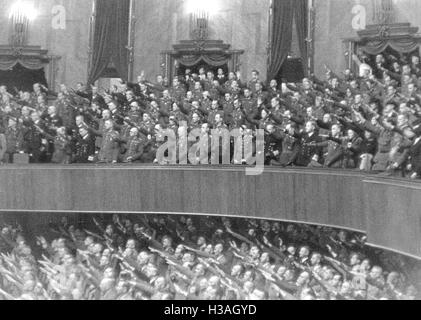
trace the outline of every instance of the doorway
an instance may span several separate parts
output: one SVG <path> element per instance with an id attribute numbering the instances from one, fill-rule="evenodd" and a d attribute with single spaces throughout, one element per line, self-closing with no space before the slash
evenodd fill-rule
<path id="1" fill-rule="evenodd" d="M 34 70 L 26 68 L 19 63 L 17 63 L 12 69 L 6 70 L 0 70 L 0 85 L 5 85 L 11 93 L 22 90 L 23 91 L 33 91 L 33 84 L 40 83 L 48 88 L 48 85 L 45 74 L 44 68 Z"/>
<path id="2" fill-rule="evenodd" d="M 229 71 L 228 64 L 225 64 L 221 66 L 214 66 L 210 65 L 203 61 L 200 61 L 200 62 L 193 66 L 188 66 L 181 64 L 180 63 L 177 72 L 177 76 L 182 77 L 186 76 L 185 75 L 186 70 L 189 69 L 191 70 L 191 73 L 195 73 L 198 74 L 200 69 L 203 68 L 205 69 L 205 72 L 213 72 L 215 76 L 217 75 L 217 71 L 221 68 L 226 76 L 227 76 Z"/>

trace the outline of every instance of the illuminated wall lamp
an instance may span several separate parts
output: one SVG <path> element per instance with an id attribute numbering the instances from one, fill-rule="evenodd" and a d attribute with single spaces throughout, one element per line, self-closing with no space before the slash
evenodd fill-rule
<path id="1" fill-rule="evenodd" d="M 28 41 L 29 27 L 30 23 L 38 17 L 38 13 L 33 4 L 27 1 L 18 0 L 17 2 L 13 4 L 10 10 L 9 18 L 11 25 L 10 40 L 10 44 L 14 47 L 21 47 L 26 45 Z"/>

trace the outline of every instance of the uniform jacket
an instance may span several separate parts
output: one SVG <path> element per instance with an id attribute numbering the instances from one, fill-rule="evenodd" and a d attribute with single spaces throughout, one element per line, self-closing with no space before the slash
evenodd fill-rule
<path id="1" fill-rule="evenodd" d="M 308 133 L 304 133 L 301 137 L 301 149 L 298 156 L 296 164 L 300 166 L 308 166 L 315 155 L 319 156 L 320 159 L 322 155 L 322 151 L 321 148 L 314 144 L 320 143 L 321 141 L 320 137 L 315 133 L 314 133 L 310 137 Z"/>
<path id="2" fill-rule="evenodd" d="M 84 137 L 78 136 L 75 145 L 75 152 L 73 160 L 74 163 L 88 163 L 89 161 L 89 157 L 93 157 L 95 154 L 95 141 L 94 137 L 89 134 L 88 135 Z"/>
<path id="3" fill-rule="evenodd" d="M 111 130 L 106 132 L 102 135 L 102 142 L 98 158 L 99 161 L 104 162 L 111 163 L 109 162 L 117 161 L 119 150 L 119 146 L 118 142 L 119 138 L 119 134 L 115 131 Z"/>
<path id="4" fill-rule="evenodd" d="M 14 128 L 7 128 L 5 135 L 7 144 L 7 153 L 11 154 L 20 152 L 23 148 L 23 132 L 21 128 L 20 127 L 16 127 Z"/>
<path id="5" fill-rule="evenodd" d="M 128 158 L 131 158 L 133 163 L 134 162 L 139 161 L 141 158 L 143 154 L 145 146 L 145 144 L 143 140 L 137 137 L 131 137 L 127 139 L 125 143 L 126 147 L 126 151 L 124 155 L 123 156 L 123 162 L 126 162 Z"/>
<path id="6" fill-rule="evenodd" d="M 409 150 L 409 154 L 408 152 L 410 162 L 412 166 L 412 170 L 418 174 L 419 175 L 421 175 L 421 137 L 417 138 L 412 146 Z"/>

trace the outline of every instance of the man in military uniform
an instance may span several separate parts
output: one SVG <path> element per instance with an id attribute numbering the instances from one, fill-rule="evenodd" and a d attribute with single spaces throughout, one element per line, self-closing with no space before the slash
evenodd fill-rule
<path id="1" fill-rule="evenodd" d="M 229 164 L 231 160 L 230 157 L 231 156 L 230 151 L 231 146 L 229 132 L 228 128 L 223 122 L 223 115 L 218 113 L 217 113 L 215 117 L 214 126 L 212 132 L 212 148 L 211 164 Z M 225 135 L 228 135 L 227 139 L 225 139 Z M 228 163 L 224 163 L 226 159 Z M 229 159 L 224 158 L 227 156 Z"/>
<path id="2" fill-rule="evenodd" d="M 278 84 L 276 80 L 274 79 L 270 81 L 270 85 L 268 91 L 268 95 L 269 99 L 271 99 L 276 98 L 274 97 L 280 98 L 282 93 L 280 89 L 278 89 Z"/>
<path id="3" fill-rule="evenodd" d="M 201 83 L 198 81 L 196 81 L 194 85 L 194 87 L 192 91 L 192 99 L 195 100 L 200 100 L 202 97 L 203 93 L 203 89 Z"/>
<path id="4" fill-rule="evenodd" d="M 142 163 L 155 163 L 155 164 L 162 160 L 163 159 L 157 159 L 157 152 L 161 146 L 161 145 L 165 143 L 165 136 L 164 131 L 161 125 L 160 124 L 156 124 L 153 129 L 154 132 L 148 136 L 147 135 L 148 140 L 145 146 L 143 154 L 140 159 Z M 165 163 L 161 163 L 159 164 L 163 164 Z"/>
<path id="5" fill-rule="evenodd" d="M 25 91 L 26 92 L 23 92 L 21 99 L 19 102 L 20 105 L 24 106 L 28 106 L 32 108 L 35 108 L 37 100 L 37 98 L 33 97 L 29 92 Z"/>
<path id="6" fill-rule="evenodd" d="M 301 137 L 301 149 L 298 155 L 296 165 L 301 166 L 308 167 L 311 163 L 316 164 L 321 160 L 322 155 L 321 148 L 314 144 L 321 142 L 320 138 L 316 131 L 316 124 L 312 121 L 306 122 L 305 133 Z"/>
<path id="7" fill-rule="evenodd" d="M 120 160 L 124 163 L 128 163 L 139 162 L 143 154 L 145 146 L 145 144 L 143 140 L 139 138 L 139 130 L 136 128 L 131 128 L 130 133 L 130 137 L 127 139 L 121 139 L 120 143 L 121 142 L 123 143 L 127 146 L 125 147 L 126 151 L 124 154 L 120 155 Z"/>
<path id="8" fill-rule="evenodd" d="M 217 80 L 222 87 L 225 84 L 226 80 L 227 80 L 223 70 L 224 69 L 220 68 L 217 71 Z"/>
<path id="9" fill-rule="evenodd" d="M 58 98 L 55 103 L 56 110 L 57 114 L 62 120 L 64 126 L 69 128 L 74 126 L 75 114 L 75 110 L 71 103 L 70 99 L 60 92 L 58 95 Z"/>
<path id="10" fill-rule="evenodd" d="M 278 162 L 279 162 L 279 159 L 282 152 L 282 144 L 283 138 L 281 134 L 277 131 L 273 124 L 269 124 L 266 126 L 265 137 L 265 165 L 269 165 L 273 162 L 271 161 Z"/>
<path id="11" fill-rule="evenodd" d="M 160 109 L 160 107 L 157 101 L 153 100 L 147 105 L 146 112 L 149 115 L 150 119 L 153 123 L 157 123 L 159 120 L 161 115 L 160 113 L 162 109 Z"/>
<path id="12" fill-rule="evenodd" d="M 341 138 L 341 127 L 337 124 L 333 124 L 331 130 L 331 134 L 324 142 L 314 143 L 315 146 L 323 148 L 327 148 L 327 153 L 325 159 L 324 166 L 328 168 L 342 168 L 343 166 L 344 154 L 344 150 L 342 146 L 343 141 Z"/>
<path id="13" fill-rule="evenodd" d="M 179 104 L 174 103 L 172 109 L 172 110 L 169 114 L 169 119 L 170 121 L 172 117 L 177 123 L 179 123 L 183 121 L 187 121 L 187 115 L 181 111 L 180 106 Z"/>
<path id="14" fill-rule="evenodd" d="M 122 106 L 120 106 L 120 113 L 126 116 L 130 112 L 132 103 L 138 103 L 138 101 L 136 99 L 135 93 L 131 90 L 128 90 L 125 95 L 126 95 L 126 100 Z"/>
<path id="15" fill-rule="evenodd" d="M 15 110 L 9 105 L 9 104 L 5 106 L 3 110 L 1 108 L 0 111 L 0 120 L 1 120 L 0 124 L 3 128 L 7 128 L 8 127 L 9 119 L 10 117 L 14 118 L 18 118 L 20 113 Z"/>
<path id="16" fill-rule="evenodd" d="M 99 94 L 98 91 L 98 87 L 92 86 L 91 86 L 89 92 L 82 83 L 78 83 L 76 89 L 76 94 L 81 97 L 89 100 L 90 103 L 97 103 L 102 109 L 106 106 L 105 102 L 104 97 Z"/>
<path id="17" fill-rule="evenodd" d="M 156 78 L 156 83 L 154 84 L 148 84 L 149 87 L 156 97 L 160 98 L 162 95 L 163 91 L 167 89 L 167 88 L 164 83 L 164 79 L 162 75 L 158 75 Z"/>
<path id="18" fill-rule="evenodd" d="M 118 105 L 116 101 L 112 101 L 108 103 L 108 107 L 110 112 L 110 116 L 113 121 L 116 125 L 121 126 L 124 124 L 124 118 L 123 114 L 119 111 Z"/>
<path id="19" fill-rule="evenodd" d="M 72 163 L 86 163 L 93 162 L 95 154 L 95 138 L 91 135 L 86 127 L 81 127 L 76 138 L 75 145 L 75 151 L 73 155 Z"/>
<path id="20" fill-rule="evenodd" d="M 359 159 L 361 154 L 362 148 L 363 139 L 359 136 L 354 129 L 349 128 L 347 132 L 347 136 L 343 143 L 344 151 L 344 168 L 351 169 L 356 169 L 359 165 Z"/>
<path id="21" fill-rule="evenodd" d="M 47 98 L 48 89 L 44 86 L 43 86 L 39 83 L 35 83 L 33 86 L 33 96 L 35 99 L 40 96 Z"/>
<path id="22" fill-rule="evenodd" d="M 181 104 L 181 107 L 182 105 L 184 109 L 190 111 L 192 102 L 193 102 L 194 98 L 192 91 L 188 91 L 186 94 L 186 96 L 183 100 Z"/>
<path id="23" fill-rule="evenodd" d="M 41 113 L 39 114 L 42 114 L 48 110 L 48 106 L 46 102 L 46 98 L 45 98 L 42 96 L 38 96 L 37 98 L 37 102 L 35 106 L 35 109 Z"/>
<path id="24" fill-rule="evenodd" d="M 91 121 L 88 121 L 89 127 L 89 131 L 94 130 L 94 134 L 96 137 L 95 142 L 97 152 L 100 148 L 102 144 L 102 138 L 101 136 L 104 132 L 104 125 L 105 121 L 110 120 L 112 120 L 110 110 L 103 110 L 102 113 L 101 119 L 95 118 L 91 118 Z M 95 133 L 100 133 L 98 134 Z"/>
<path id="25" fill-rule="evenodd" d="M 17 118 L 9 117 L 8 123 L 8 127 L 6 130 L 5 134 L 7 146 L 3 161 L 6 163 L 13 163 L 13 155 L 22 151 L 23 151 L 23 133 L 21 128 L 17 124 Z"/>
<path id="26" fill-rule="evenodd" d="M 203 85 L 204 91 L 210 91 L 213 85 L 214 80 L 214 76 L 213 72 L 209 71 L 208 71 L 206 75 L 206 79 L 203 81 Z"/>
<path id="27" fill-rule="evenodd" d="M 253 94 L 254 99 L 259 100 L 259 99 L 265 104 L 267 103 L 269 98 L 269 94 L 267 92 L 263 91 L 263 87 L 261 83 L 259 82 L 255 84 L 255 90 Z"/>
<path id="28" fill-rule="evenodd" d="M 368 131 L 373 133 L 377 138 L 377 142 L 378 146 L 377 148 L 377 152 L 374 158 L 374 162 L 373 171 L 386 171 L 390 164 L 390 160 L 389 155 L 391 151 L 392 147 L 392 140 L 394 133 L 392 130 L 393 126 L 390 125 L 382 126 L 377 119 L 373 118 L 371 122 L 366 120 L 360 113 L 357 116 L 364 129 Z M 393 105 L 389 107 L 393 110 Z M 382 118 L 380 121 L 386 120 Z M 386 106 L 386 110 L 389 108 Z"/>
<path id="29" fill-rule="evenodd" d="M 201 128 L 202 124 L 202 122 L 201 113 L 198 111 L 194 111 L 196 112 L 193 112 L 190 119 L 188 128 L 188 132 L 190 132 L 196 129 Z"/>
<path id="30" fill-rule="evenodd" d="M 233 99 L 236 99 L 240 97 L 242 89 L 241 88 L 238 81 L 234 80 L 232 82 L 230 87 L 225 90 L 230 93 Z"/>
<path id="31" fill-rule="evenodd" d="M 168 119 L 170 120 L 166 126 L 167 129 L 171 130 L 176 134 L 177 134 L 179 126 L 179 122 L 176 120 L 175 116 L 170 115 Z"/>
<path id="32" fill-rule="evenodd" d="M 217 100 L 219 101 L 223 92 L 218 81 L 216 80 L 214 80 L 208 91 L 209 91 L 210 97 L 213 100 Z"/>
<path id="33" fill-rule="evenodd" d="M 7 143 L 5 135 L 5 129 L 2 127 L 0 127 L 0 164 L 4 164 L 3 163 L 7 149 Z M 0 243 L 0 249 L 4 249 L 1 244 L 1 240 Z M 9 249 L 8 247 L 7 249 Z"/>
<path id="34" fill-rule="evenodd" d="M 98 87 L 94 86 L 91 87 L 92 91 L 89 97 L 91 102 L 91 103 L 95 103 L 99 105 L 101 109 L 107 108 L 106 107 L 106 105 L 104 97 L 100 95 L 98 91 Z"/>
<path id="35" fill-rule="evenodd" d="M 159 101 L 159 107 L 160 109 L 165 111 L 168 112 L 171 110 L 172 103 L 174 102 L 173 100 L 175 99 L 170 93 L 167 89 L 163 92 L 163 96 Z"/>
<path id="36" fill-rule="evenodd" d="M 244 97 L 245 98 L 241 99 L 241 104 L 246 113 L 246 114 L 250 115 L 254 113 L 255 113 L 256 109 L 257 99 L 253 98 L 252 96 L 252 92 L 248 88 L 244 89 Z"/>
<path id="37" fill-rule="evenodd" d="M 10 103 L 11 98 L 13 98 L 13 95 L 8 92 L 8 90 L 7 86 L 3 85 L 0 85 L 0 99 L 1 97 L 0 106 L 2 107 L 6 106 L 5 105 Z"/>
<path id="38" fill-rule="evenodd" d="M 173 86 L 171 90 L 170 91 L 170 96 L 174 99 L 179 102 L 183 101 L 184 98 L 186 94 L 186 90 L 183 88 L 178 79 L 179 78 L 175 78 L 173 81 Z"/>
<path id="39" fill-rule="evenodd" d="M 406 168 L 407 167 L 406 162 L 413 140 L 416 136 L 413 130 L 409 125 L 409 117 L 404 114 L 399 114 L 397 120 L 397 124 L 392 129 L 394 132 L 391 142 L 391 150 L 389 156 L 390 165 L 388 169 L 390 174 L 404 177 Z"/>
<path id="40" fill-rule="evenodd" d="M 244 125 L 246 121 L 245 116 L 242 110 L 242 106 L 240 101 L 241 100 L 237 99 L 233 102 L 234 109 L 231 113 L 225 112 L 226 118 L 225 123 L 229 126 L 230 130 L 235 129 L 237 129 Z"/>
<path id="41" fill-rule="evenodd" d="M 42 153 L 45 149 L 42 143 L 42 136 L 40 132 L 36 127 L 38 127 L 45 131 L 45 125 L 41 119 L 39 113 L 35 111 L 31 115 L 31 119 L 23 122 L 23 144 L 25 153 L 29 155 L 30 159 L 30 163 L 39 163 L 41 160 Z"/>
<path id="42" fill-rule="evenodd" d="M 219 114 L 223 116 L 224 116 L 224 112 L 219 109 L 219 103 L 217 100 L 213 100 L 212 102 L 211 109 L 210 111 L 204 110 L 203 111 L 205 116 L 207 116 L 207 123 L 208 123 L 213 127 L 214 127 L 216 123 L 215 122 L 216 115 Z"/>
<path id="43" fill-rule="evenodd" d="M 144 113 L 143 118 L 143 119 L 137 127 L 139 130 L 139 132 L 145 136 L 153 135 L 154 131 L 155 124 L 151 117 L 149 113 Z M 135 126 L 133 123 L 130 125 Z"/>
<path id="44" fill-rule="evenodd" d="M 253 95 L 256 91 L 256 84 L 258 84 L 258 83 L 262 84 L 259 78 L 260 74 L 259 71 L 255 70 L 253 70 L 251 74 L 252 79 L 248 82 L 247 87 L 248 88 L 252 91 Z"/>
<path id="45" fill-rule="evenodd" d="M 136 83 L 132 83 L 128 82 L 126 83 L 128 88 L 129 88 L 129 91 L 132 91 L 133 95 L 139 97 L 140 97 L 141 93 L 141 86 L 144 85 L 145 81 L 145 77 L 143 71 L 142 74 L 137 77 L 137 81 Z"/>
<path id="46" fill-rule="evenodd" d="M 228 116 L 233 112 L 234 108 L 233 104 L 233 100 L 230 94 L 231 93 L 226 93 L 223 95 L 223 99 L 221 101 L 222 110 L 223 110 L 225 114 L 228 114 Z M 227 119 L 227 116 L 226 117 Z"/>
<path id="47" fill-rule="evenodd" d="M 118 142 L 119 140 L 119 136 L 118 132 L 114 130 L 114 124 L 112 120 L 106 120 L 104 123 L 104 132 L 102 133 L 97 132 L 93 131 L 97 135 L 102 137 L 101 147 L 98 156 L 98 163 L 117 163 L 118 156 L 119 152 L 119 146 Z"/>
<path id="48" fill-rule="evenodd" d="M 271 112 L 264 106 L 262 100 L 261 101 L 259 97 L 258 102 L 258 107 L 257 111 L 254 115 L 254 118 L 247 115 L 246 119 L 251 123 L 256 125 L 256 128 L 260 129 L 265 130 L 267 125 L 270 124 L 275 124 L 274 120 L 271 116 Z M 252 120 L 253 119 L 255 119 L 254 124 Z"/>
<path id="49" fill-rule="evenodd" d="M 271 165 L 286 167 L 287 166 L 295 165 L 298 155 L 300 151 L 300 136 L 297 131 L 297 127 L 295 123 L 290 123 L 286 125 L 285 132 L 279 132 L 282 137 L 282 151 L 279 157 L 278 161 L 271 160 Z"/>
<path id="50" fill-rule="evenodd" d="M 135 101 L 130 104 L 130 110 L 127 114 L 127 116 L 132 122 L 136 123 L 136 124 L 140 122 L 140 121 L 143 116 L 143 112 L 142 112 L 138 102 L 139 101 Z"/>
<path id="51" fill-rule="evenodd" d="M 280 98 L 276 97 L 273 97 L 271 101 L 271 105 L 269 117 L 273 120 L 271 121 L 275 122 L 278 126 L 282 126 L 284 123 L 284 115 L 286 111 L 286 110 L 280 103 Z"/>
<path id="52" fill-rule="evenodd" d="M 224 84 L 223 86 L 225 90 L 229 90 L 231 88 L 233 80 L 234 81 L 236 81 L 236 76 L 234 72 L 229 72 L 228 77 L 228 78 Z"/>
<path id="53" fill-rule="evenodd" d="M 99 120 L 102 116 L 102 112 L 103 112 L 100 107 L 95 103 L 93 103 L 89 106 L 85 106 L 79 110 L 79 115 L 83 116 L 89 126 L 92 126 L 96 128 L 94 129 L 98 129 L 99 125 Z"/>
<path id="54" fill-rule="evenodd" d="M 63 126 L 63 121 L 61 117 L 57 114 L 57 108 L 54 106 L 50 106 L 48 109 L 48 114 L 45 118 L 45 122 L 47 129 L 46 133 L 53 135 L 55 135 L 56 131 L 58 128 Z"/>
<path id="55" fill-rule="evenodd" d="M 212 99 L 211 101 L 209 93 L 208 91 L 204 91 L 202 95 L 202 99 L 200 101 L 202 110 L 206 110 L 208 113 L 211 109 L 212 105 Z"/>
<path id="56" fill-rule="evenodd" d="M 295 92 L 291 97 L 287 99 L 283 99 L 282 102 L 286 107 L 286 109 L 291 111 L 297 118 L 304 119 L 304 117 L 306 113 L 306 108 L 303 104 L 302 98 L 299 92 Z"/>
<path id="57" fill-rule="evenodd" d="M 411 173 L 410 177 L 413 179 L 420 178 L 421 176 L 421 136 L 420 132 L 417 132 L 417 136 L 413 142 L 410 148 L 408 153 L 408 157 L 409 163 L 408 168 Z"/>
<path id="58" fill-rule="evenodd" d="M 121 139 L 125 139 L 129 137 L 130 135 L 130 131 L 132 126 L 130 122 L 125 120 L 123 124 L 124 125 L 119 126 L 115 126 L 115 128 L 119 133 L 120 140 Z"/>

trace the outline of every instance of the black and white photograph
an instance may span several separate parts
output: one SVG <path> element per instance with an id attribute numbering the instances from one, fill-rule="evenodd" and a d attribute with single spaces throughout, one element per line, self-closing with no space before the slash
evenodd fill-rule
<path id="1" fill-rule="evenodd" d="M 421 300 L 421 19 L 421 0 L 0 0 L 0 301 L 139 301 L 140 305 L 161 301 L 153 311 L 157 318 L 214 318 L 226 316 L 245 316 L 251 319 L 265 311 L 258 302 L 271 301 L 276 309 L 288 301 L 372 301 Z"/>

